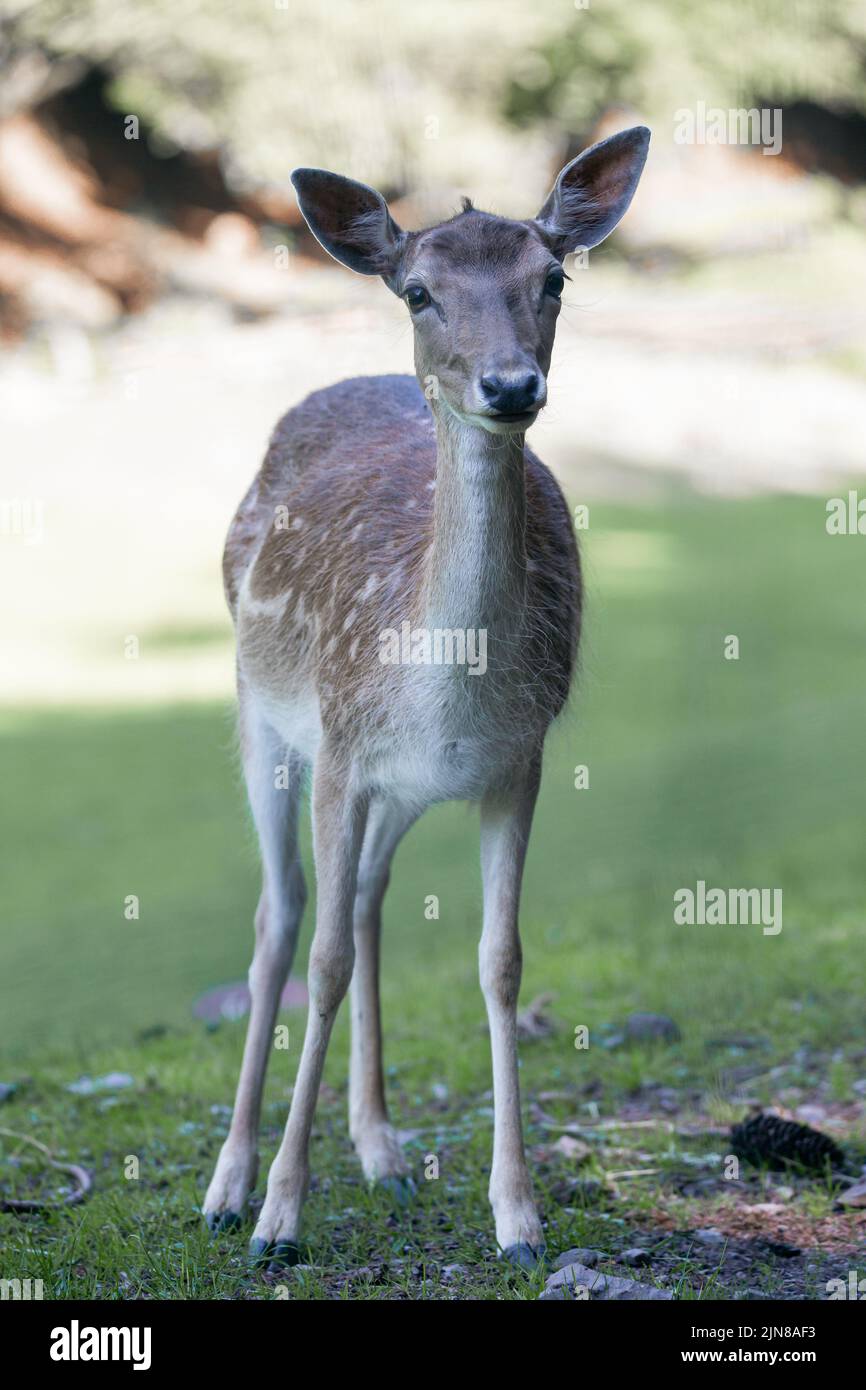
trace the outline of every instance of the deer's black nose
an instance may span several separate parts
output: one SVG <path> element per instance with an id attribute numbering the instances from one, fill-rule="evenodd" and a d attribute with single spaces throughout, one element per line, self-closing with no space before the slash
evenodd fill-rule
<path id="1" fill-rule="evenodd" d="M 480 378 L 481 394 L 492 411 L 503 414 L 514 415 L 526 413 L 535 406 L 539 398 L 540 378 L 539 373 L 533 369 L 514 373 L 486 374 Z"/>

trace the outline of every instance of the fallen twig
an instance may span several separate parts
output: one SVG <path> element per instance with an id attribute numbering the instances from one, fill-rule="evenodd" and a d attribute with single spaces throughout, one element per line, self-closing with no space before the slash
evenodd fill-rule
<path id="1" fill-rule="evenodd" d="M 619 1179 L 655 1175 L 659 1174 L 663 1170 L 658 1168 L 648 1168 L 644 1169 L 633 1169 L 627 1170 L 609 1171 L 605 1173 L 605 1180 L 614 1182 Z"/>
<path id="2" fill-rule="evenodd" d="M 77 1185 L 74 1190 L 61 1197 L 42 1199 L 16 1199 L 0 1196 L 0 1211 L 25 1212 L 56 1208 L 78 1204 L 85 1198 L 92 1188 L 92 1177 L 81 1165 L 65 1163 L 56 1160 L 49 1148 L 33 1137 L 0 1127 L 0 1135 L 28 1144 L 40 1150 L 49 1166 L 70 1175 Z"/>

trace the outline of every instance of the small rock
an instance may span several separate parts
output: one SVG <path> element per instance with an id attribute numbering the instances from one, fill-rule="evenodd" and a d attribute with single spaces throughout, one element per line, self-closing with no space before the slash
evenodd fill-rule
<path id="1" fill-rule="evenodd" d="M 557 996 L 548 992 L 537 996 L 525 1009 L 518 1013 L 516 1022 L 518 1037 L 524 1040 L 533 1040 L 547 1037 L 555 1032 L 555 1025 L 548 1012 L 549 1006 Z"/>
<path id="2" fill-rule="evenodd" d="M 638 1247 L 634 1247 L 626 1250 L 617 1257 L 617 1263 L 632 1267 L 641 1267 L 648 1266 L 651 1262 L 651 1258 L 649 1253 L 646 1249 Z"/>
<path id="3" fill-rule="evenodd" d="M 803 1104 L 796 1109 L 795 1113 L 798 1120 L 807 1125 L 817 1127 L 823 1124 L 827 1118 L 827 1112 L 823 1106 L 815 1104 Z"/>
<path id="4" fill-rule="evenodd" d="M 866 1178 L 856 1182 L 839 1195 L 836 1205 L 855 1207 L 866 1207 Z"/>
<path id="5" fill-rule="evenodd" d="M 199 996 L 193 1003 L 192 1011 L 195 1017 L 202 1019 L 209 1027 L 223 1020 L 236 1020 L 249 1013 L 251 996 L 247 982 L 237 982 L 216 987 Z M 308 1001 L 307 986 L 301 980 L 289 979 L 281 993 L 280 1004 L 281 1009 L 304 1007 Z"/>
<path id="6" fill-rule="evenodd" d="M 379 1268 L 369 1265 L 363 1265 L 346 1271 L 343 1277 L 347 1281 L 356 1281 L 360 1280 L 371 1281 L 375 1278 L 380 1271 Z"/>
<path id="7" fill-rule="evenodd" d="M 100 1077 L 96 1078 L 96 1086 L 101 1089 L 123 1089 L 133 1087 L 135 1084 L 134 1078 L 129 1074 L 120 1072 L 111 1072 Z"/>
<path id="8" fill-rule="evenodd" d="M 563 1253 L 553 1263 L 552 1268 L 555 1272 L 571 1264 L 581 1264 L 591 1268 L 595 1267 L 598 1263 L 609 1258 L 604 1252 L 589 1248 L 573 1248 Z"/>
<path id="9" fill-rule="evenodd" d="M 444 1102 L 448 1100 L 449 1094 L 449 1089 L 444 1083 L 436 1082 L 431 1087 L 431 1091 L 433 1096 L 437 1101 Z"/>
<path id="10" fill-rule="evenodd" d="M 7 1101 L 14 1095 L 18 1088 L 16 1083 L 0 1083 L 0 1103 Z"/>
<path id="11" fill-rule="evenodd" d="M 673 1042 L 681 1040 L 681 1033 L 677 1024 L 667 1016 L 641 1012 L 630 1014 L 626 1021 L 625 1030 L 629 1041 L 658 1041 Z"/>
<path id="12" fill-rule="evenodd" d="M 724 1243 L 725 1239 L 724 1235 L 719 1231 L 714 1228 L 701 1228 L 692 1233 L 694 1240 L 706 1245 L 718 1245 Z"/>
<path id="13" fill-rule="evenodd" d="M 465 1273 L 465 1266 L 459 1263 L 453 1263 L 443 1267 L 441 1271 L 441 1279 L 443 1283 L 449 1283 L 453 1282 Z"/>
<path id="14" fill-rule="evenodd" d="M 564 1267 L 549 1277 L 542 1298 L 549 1294 L 558 1299 L 575 1294 L 579 1297 L 602 1301 L 671 1300 L 673 1296 L 670 1291 L 649 1286 L 630 1279 L 602 1274 L 579 1262 Z"/>
<path id="15" fill-rule="evenodd" d="M 574 1163 L 579 1164 L 585 1161 L 590 1157 L 592 1150 L 586 1143 L 569 1135 L 562 1135 L 551 1147 L 551 1151 L 562 1155 Z"/>
<path id="16" fill-rule="evenodd" d="M 88 1075 L 84 1075 L 74 1082 L 68 1084 L 65 1089 L 69 1092 L 79 1095 L 89 1095 L 99 1091 L 125 1089 L 135 1085 L 133 1077 L 125 1073 L 113 1072 L 95 1078 Z"/>
<path id="17" fill-rule="evenodd" d="M 657 1101 L 661 1110 L 670 1114 L 675 1114 L 679 1112 L 682 1107 L 682 1097 L 674 1088 L 668 1087 L 660 1087 L 656 1094 Z"/>

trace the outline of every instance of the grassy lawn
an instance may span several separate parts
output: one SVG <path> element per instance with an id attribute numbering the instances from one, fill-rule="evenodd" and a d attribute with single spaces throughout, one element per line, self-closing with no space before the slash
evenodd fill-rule
<path id="1" fill-rule="evenodd" d="M 753 1202 L 775 1205 L 771 1236 L 802 1248 L 796 1297 L 821 1288 L 827 1258 L 843 1273 L 866 1238 L 862 1217 L 835 1215 L 832 1183 L 746 1172 L 734 1184 L 721 1178 L 726 1126 L 751 1103 L 820 1107 L 821 1123 L 863 1160 L 866 1057 L 863 1024 L 866 785 L 864 538 L 826 536 L 823 499 L 723 501 L 672 496 L 652 509 L 596 504 L 583 537 L 589 601 L 581 677 L 572 710 L 551 738 L 524 889 L 524 1003 L 550 991 L 550 1031 L 522 1047 L 527 1133 L 550 1250 L 592 1245 L 611 1255 L 641 1240 L 653 1242 L 653 1266 L 636 1276 L 693 1298 L 784 1291 L 794 1260 L 778 1258 L 743 1209 Z M 94 1192 L 83 1205 L 58 1214 L 0 1215 L 1 1277 L 43 1278 L 47 1297 L 274 1297 L 274 1283 L 245 1268 L 246 1230 L 208 1242 L 196 1211 L 227 1124 L 244 1027 L 237 1022 L 209 1030 L 191 1018 L 192 1000 L 210 986 L 245 976 L 257 888 L 256 849 L 244 807 L 230 708 L 189 708 L 3 717 L 4 928 L 0 942 L 4 1021 L 0 1081 L 18 1083 L 0 1118 L 94 1171 Z M 348 1018 L 338 1019 L 313 1141 L 314 1187 L 306 1214 L 309 1266 L 283 1281 L 292 1297 L 531 1298 L 542 1288 L 540 1275 L 507 1274 L 496 1260 L 486 1190 L 491 1125 L 489 1059 L 476 966 L 480 900 L 475 811 L 452 805 L 431 811 L 401 846 L 386 907 L 383 1000 L 394 1117 L 407 1136 L 420 1194 L 405 1216 L 361 1184 L 345 1126 Z M 782 889 L 784 927 L 674 925 L 673 893 L 703 879 L 709 887 Z M 276 1052 L 267 1086 L 259 1193 L 281 1130 L 303 1031 L 303 1012 L 289 1012 L 290 1052 Z M 669 1014 L 682 1030 L 679 1043 L 609 1046 L 618 1023 L 636 1009 Z M 129 1072 L 135 1085 L 82 1097 L 64 1089 L 84 1073 Z M 710 1225 L 753 1256 L 743 1267 L 685 1234 Z M 38 1179 L 31 1162 L 0 1164 L 3 1185 L 23 1191 Z M 591 1150 L 582 1162 L 552 1146 L 569 1124 Z M 439 1180 L 424 1181 L 425 1155 L 438 1156 Z M 140 919 L 125 920 L 124 898 L 139 895 Z M 428 894 L 440 898 L 439 921 L 424 920 Z M 589 1027 L 589 1049 L 574 1048 L 576 1026 Z M 576 766 L 589 767 L 589 788 L 574 789 Z M 302 973 L 312 917 L 308 918 L 295 973 Z M 739 660 L 724 659 L 728 636 L 739 638 Z M 138 1180 L 123 1175 L 128 1155 L 140 1160 Z"/>

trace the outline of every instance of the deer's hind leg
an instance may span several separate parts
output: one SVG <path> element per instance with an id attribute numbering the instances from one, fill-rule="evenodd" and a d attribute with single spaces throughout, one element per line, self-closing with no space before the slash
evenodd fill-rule
<path id="1" fill-rule="evenodd" d="M 349 1103 L 350 1132 L 366 1178 L 389 1187 L 398 1203 L 403 1201 L 412 1193 L 406 1160 L 389 1119 L 384 1089 L 379 984 L 381 909 L 388 883 L 391 862 L 399 841 L 417 818 L 417 812 L 393 801 L 377 801 L 370 806 L 358 873 L 353 922 L 355 960 L 351 986 L 351 1049 Z"/>
<path id="2" fill-rule="evenodd" d="M 202 1210 L 213 1233 L 237 1223 L 256 1180 L 258 1165 L 258 1134 L 264 1078 L 274 1039 L 274 1029 L 280 997 L 292 964 L 307 892 L 298 854 L 298 812 L 304 773 L 304 762 L 288 748 L 259 712 L 251 696 L 240 691 L 241 752 L 251 808 L 260 844 L 263 873 L 262 891 L 255 917 L 255 948 L 249 975 L 251 1010 L 229 1134 L 223 1144 Z"/>

